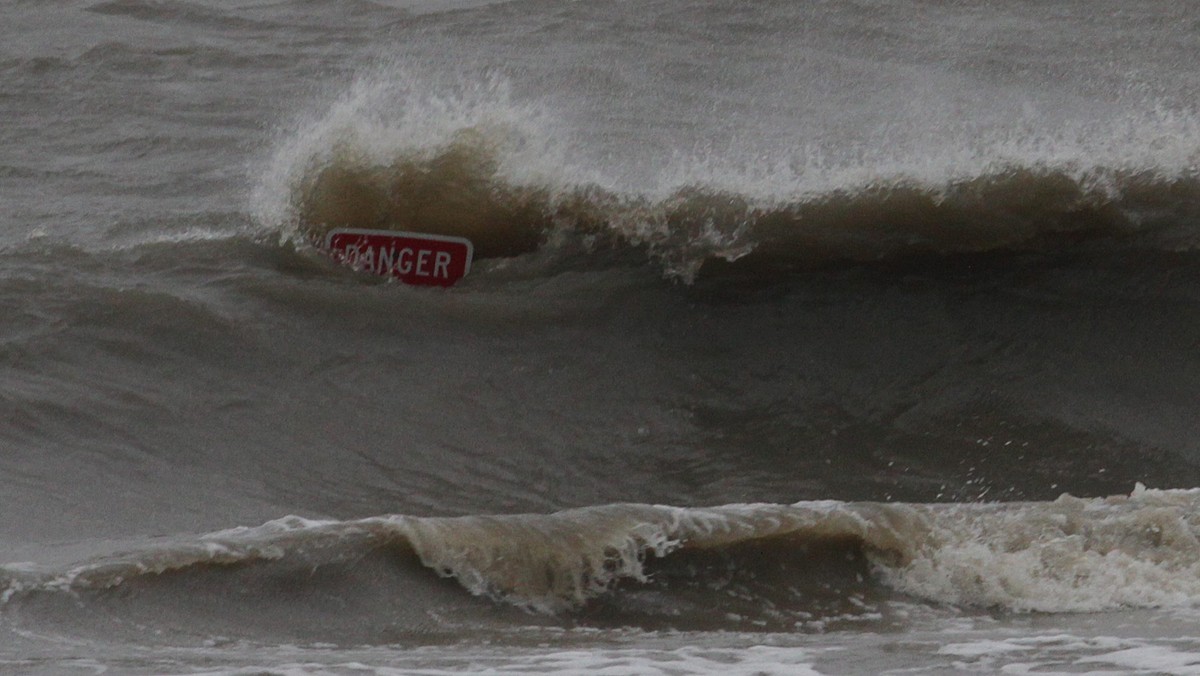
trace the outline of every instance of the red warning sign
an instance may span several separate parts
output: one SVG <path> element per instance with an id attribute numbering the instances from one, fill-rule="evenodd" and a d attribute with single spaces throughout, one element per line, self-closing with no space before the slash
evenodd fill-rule
<path id="1" fill-rule="evenodd" d="M 326 239 L 326 247 L 334 258 L 354 268 L 396 278 L 407 284 L 450 287 L 469 272 L 473 254 L 473 244 L 465 238 L 382 230 L 352 229 L 337 229 L 330 232 Z"/>

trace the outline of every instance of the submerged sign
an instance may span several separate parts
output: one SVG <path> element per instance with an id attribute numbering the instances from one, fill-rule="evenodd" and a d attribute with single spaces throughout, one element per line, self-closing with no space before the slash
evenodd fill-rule
<path id="1" fill-rule="evenodd" d="M 394 231 L 357 229 L 336 229 L 329 233 L 326 240 L 326 247 L 334 258 L 355 268 L 398 279 L 408 284 L 430 286 L 451 286 L 468 273 L 473 255 L 473 244 L 465 238 Z"/>

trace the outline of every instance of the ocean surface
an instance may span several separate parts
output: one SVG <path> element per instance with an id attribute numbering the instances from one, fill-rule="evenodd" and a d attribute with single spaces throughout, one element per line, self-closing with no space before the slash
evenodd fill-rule
<path id="1" fill-rule="evenodd" d="M 1200 674 L 1200 4 L 1176 1 L 717 1 L 569 2 L 565 0 L 6 0 L 0 4 L 0 673 L 261 674 L 886 674 L 1012 673 Z M 340 265 L 317 245 L 335 227 L 390 229 L 469 237 L 477 255 L 470 274 L 452 289 L 410 287 Z"/>

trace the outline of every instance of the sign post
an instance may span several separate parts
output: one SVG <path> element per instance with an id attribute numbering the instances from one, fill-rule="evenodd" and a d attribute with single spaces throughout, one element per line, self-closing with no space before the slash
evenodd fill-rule
<path id="1" fill-rule="evenodd" d="M 473 244 L 465 238 L 383 230 L 353 229 L 335 229 L 328 234 L 325 242 L 326 248 L 335 259 L 356 269 L 367 271 L 383 276 L 391 276 L 409 285 L 450 287 L 469 272 L 473 254 Z"/>

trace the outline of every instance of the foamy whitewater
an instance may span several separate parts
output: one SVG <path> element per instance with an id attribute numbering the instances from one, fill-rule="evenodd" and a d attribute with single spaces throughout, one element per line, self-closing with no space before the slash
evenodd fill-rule
<path id="1" fill-rule="evenodd" d="M 1016 673 L 1200 674 L 1200 261 L 1199 15 L 1189 3 L 917 3 L 349 1 L 70 0 L 0 6 L 0 673 L 181 674 L 855 674 Z M 320 248 L 330 230 L 350 227 L 468 237 L 477 253 L 469 275 L 452 289 L 414 288 L 340 265 Z"/>

